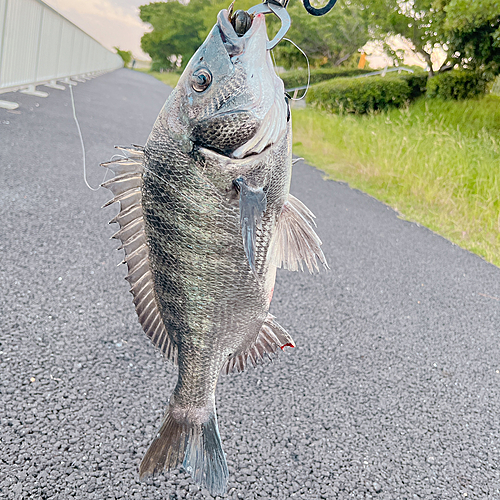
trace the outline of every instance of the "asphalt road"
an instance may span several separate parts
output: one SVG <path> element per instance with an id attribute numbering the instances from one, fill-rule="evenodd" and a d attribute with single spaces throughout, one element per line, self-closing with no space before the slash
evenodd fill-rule
<path id="1" fill-rule="evenodd" d="M 230 470 L 228 498 L 329 499 L 359 498 L 402 499 L 500 498 L 500 270 L 419 225 L 401 220 L 393 210 L 347 185 L 326 180 L 313 168 L 301 162 L 294 167 L 292 192 L 316 213 L 319 233 L 332 270 L 316 275 L 279 271 L 271 312 L 295 339 L 297 347 L 281 354 L 279 360 L 236 376 L 222 377 L 216 394 L 222 439 Z M 117 208 L 100 209 L 110 195 L 103 189 L 93 193 L 83 184 L 80 142 L 72 115 L 69 91 L 51 90 L 46 100 L 14 93 L 1 96 L 21 103 L 17 112 L 0 111 L 0 284 L 0 499 L 158 499 L 207 498 L 182 471 L 139 482 L 137 468 L 156 430 L 176 379 L 176 370 L 155 352 L 137 322 L 119 253 L 108 222 Z M 113 144 L 144 143 L 169 89 L 148 75 L 121 69 L 74 87 L 75 102 L 86 146 L 90 184 L 101 183 L 103 170 L 96 165 L 114 155 Z"/>

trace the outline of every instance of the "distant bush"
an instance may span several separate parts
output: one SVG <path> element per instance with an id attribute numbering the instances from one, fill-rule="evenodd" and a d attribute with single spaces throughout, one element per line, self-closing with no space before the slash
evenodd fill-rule
<path id="1" fill-rule="evenodd" d="M 368 70 L 353 68 L 323 68 L 321 69 L 315 69 L 311 70 L 310 84 L 314 84 L 335 78 L 358 76 L 372 71 Z M 289 89 L 304 86 L 307 84 L 308 74 L 307 70 L 294 70 L 279 74 L 284 83 L 285 89 Z"/>
<path id="2" fill-rule="evenodd" d="M 161 72 L 165 70 L 165 65 L 161 62 L 157 61 L 153 61 L 151 64 L 150 71 L 159 72 Z"/>
<path id="3" fill-rule="evenodd" d="M 447 72 L 438 74 L 428 80 L 427 85 L 427 96 L 432 98 L 451 99 L 459 100 L 473 98 L 482 95 L 486 92 L 487 79 L 482 75 L 476 72 L 461 70 L 454 70 Z"/>
<path id="4" fill-rule="evenodd" d="M 117 51 L 116 52 L 122 59 L 125 67 L 129 67 L 128 66 L 132 59 L 132 53 L 131 51 L 127 51 L 121 50 L 118 46 L 113 48 Z"/>
<path id="5" fill-rule="evenodd" d="M 319 108 L 334 112 L 365 113 L 374 110 L 382 110 L 393 106 L 398 107 L 403 105 L 411 99 L 412 90 L 407 81 L 400 77 L 381 77 L 376 76 L 363 78 L 338 78 L 311 86 L 306 97 L 307 102 Z"/>

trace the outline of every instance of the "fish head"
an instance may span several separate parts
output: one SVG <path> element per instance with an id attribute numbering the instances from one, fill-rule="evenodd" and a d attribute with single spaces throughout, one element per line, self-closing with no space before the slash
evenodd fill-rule
<path id="1" fill-rule="evenodd" d="M 227 9 L 219 13 L 217 23 L 188 64 L 178 83 L 176 90 L 179 108 L 178 113 L 185 127 L 184 133 L 192 143 L 232 158 L 241 158 L 262 152 L 265 148 L 279 140 L 286 132 L 289 113 L 282 80 L 276 75 L 266 44 L 268 40 L 264 14 L 259 14 L 254 17 L 250 28 L 241 37 L 236 33 L 229 19 Z"/>

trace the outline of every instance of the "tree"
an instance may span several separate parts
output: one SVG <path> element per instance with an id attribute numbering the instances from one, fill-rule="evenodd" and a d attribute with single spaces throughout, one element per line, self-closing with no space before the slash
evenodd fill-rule
<path id="1" fill-rule="evenodd" d="M 441 36 L 448 49 L 448 62 L 452 64 L 456 63 L 463 67 L 483 72 L 487 77 L 492 77 L 500 73 L 500 3 L 496 0 L 484 0 L 471 2 L 467 0 L 438 0 L 434 5 L 437 13 L 442 17 L 443 29 Z"/>
<path id="2" fill-rule="evenodd" d="M 113 48 L 117 51 L 116 52 L 122 59 L 125 67 L 127 67 L 130 62 L 132 59 L 132 53 L 131 51 L 127 51 L 121 50 L 118 46 Z"/>
<path id="3" fill-rule="evenodd" d="M 140 6 L 140 16 L 143 21 L 151 25 L 153 29 L 142 37 L 141 48 L 150 55 L 153 61 L 167 68 L 184 67 L 215 24 L 218 12 L 229 6 L 230 0 L 191 0 L 187 3 L 181 3 L 176 0 L 167 0 L 167 2 L 157 2 Z M 347 0 L 339 0 L 333 10 L 325 16 L 318 18 L 307 13 L 300 0 L 291 0 L 288 10 L 292 19 L 292 27 L 287 36 L 300 46 L 312 60 L 313 65 L 339 65 L 353 54 L 369 40 L 368 29 L 369 16 L 365 5 L 361 1 Z M 304 58 L 297 49 L 283 42 L 276 48 L 275 53 L 279 64 L 289 67 L 304 65 Z M 247 10 L 258 2 L 258 0 L 237 0 L 233 9 Z M 279 21 L 274 15 L 268 15 L 266 19 L 271 34 L 279 29 Z"/>
<path id="4" fill-rule="evenodd" d="M 144 34 L 141 40 L 141 48 L 150 55 L 154 62 L 165 68 L 175 69 L 184 67 L 197 49 L 203 42 L 210 31 L 217 21 L 217 15 L 219 11 L 229 6 L 230 0 L 192 0 L 188 3 L 181 3 L 176 0 L 168 0 L 164 2 L 155 2 L 139 7 L 141 20 L 153 27 L 152 31 Z M 238 0 L 237 9 L 248 9 L 254 4 L 256 0 Z"/>
<path id="5" fill-rule="evenodd" d="M 380 38 L 392 35 L 400 35 L 413 44 L 415 52 L 421 55 L 428 64 L 431 76 L 433 76 L 432 55 L 435 50 L 440 49 L 446 54 L 446 58 L 437 71 L 441 72 L 451 68 L 456 64 L 462 67 L 494 74 L 500 70 L 500 3 L 496 0 L 372 0 L 372 12 L 374 35 Z"/>
<path id="6" fill-rule="evenodd" d="M 186 63 L 202 42 L 199 34 L 204 28 L 203 20 L 194 8 L 194 4 L 199 4 L 200 0 L 192 0 L 189 5 L 183 5 L 175 0 L 170 0 L 166 2 L 157 2 L 139 7 L 141 20 L 152 25 L 152 31 L 144 34 L 141 40 L 141 47 L 143 51 L 149 54 L 153 61 L 166 68 L 175 69 L 179 63 Z"/>
<path id="7" fill-rule="evenodd" d="M 288 9 L 293 24 L 286 37 L 296 42 L 307 55 L 313 66 L 338 66 L 355 54 L 370 38 L 368 30 L 369 14 L 367 7 L 363 3 L 346 0 L 339 0 L 333 9 L 326 16 L 316 17 L 309 14 L 304 8 L 301 0 L 291 0 Z M 278 64 L 288 68 L 305 65 L 304 57 L 295 47 L 283 41 L 276 48 L 274 52 Z M 275 18 L 268 18 L 271 31 L 278 31 L 280 21 Z"/>
<path id="8" fill-rule="evenodd" d="M 444 49 L 441 33 L 443 33 L 443 16 L 437 13 L 433 6 L 434 0 L 382 0 L 372 2 L 372 19 L 371 24 L 375 38 L 386 38 L 390 36 L 399 35 L 411 42 L 416 53 L 421 55 L 429 67 L 430 75 L 434 75 L 432 59 L 433 52 L 437 49 Z M 440 72 L 445 69 L 446 63 L 439 68 Z M 394 52 L 393 56 L 398 56 Z"/>

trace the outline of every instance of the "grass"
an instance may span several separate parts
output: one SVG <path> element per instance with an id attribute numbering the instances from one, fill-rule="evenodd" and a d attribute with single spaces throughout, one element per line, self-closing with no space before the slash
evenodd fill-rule
<path id="1" fill-rule="evenodd" d="M 159 80 L 173 88 L 176 86 L 178 81 L 180 77 L 180 73 L 172 72 L 162 72 L 162 73 L 154 71 L 150 71 L 146 69 L 138 69 L 138 71 L 149 74 L 153 76 Z"/>
<path id="2" fill-rule="evenodd" d="M 487 96 L 479 99 L 458 102 L 421 98 L 408 108 L 369 115 L 332 115 L 313 109 L 293 110 L 294 153 L 302 156 L 335 179 L 349 182 L 351 186 L 362 190 L 395 208 L 407 219 L 421 223 L 462 247 L 476 253 L 500 267 L 500 97 Z"/>
<path id="3" fill-rule="evenodd" d="M 408 108 L 369 115 L 332 115 L 312 109 L 293 110 L 294 152 L 303 157 L 335 179 L 345 181 L 395 208 L 404 218 L 421 223 L 459 245 L 500 266 L 500 96 L 487 96 L 483 98 L 465 101 L 445 101 L 421 98 Z M 176 73 L 162 73 L 142 70 L 174 88 L 180 76 Z"/>

